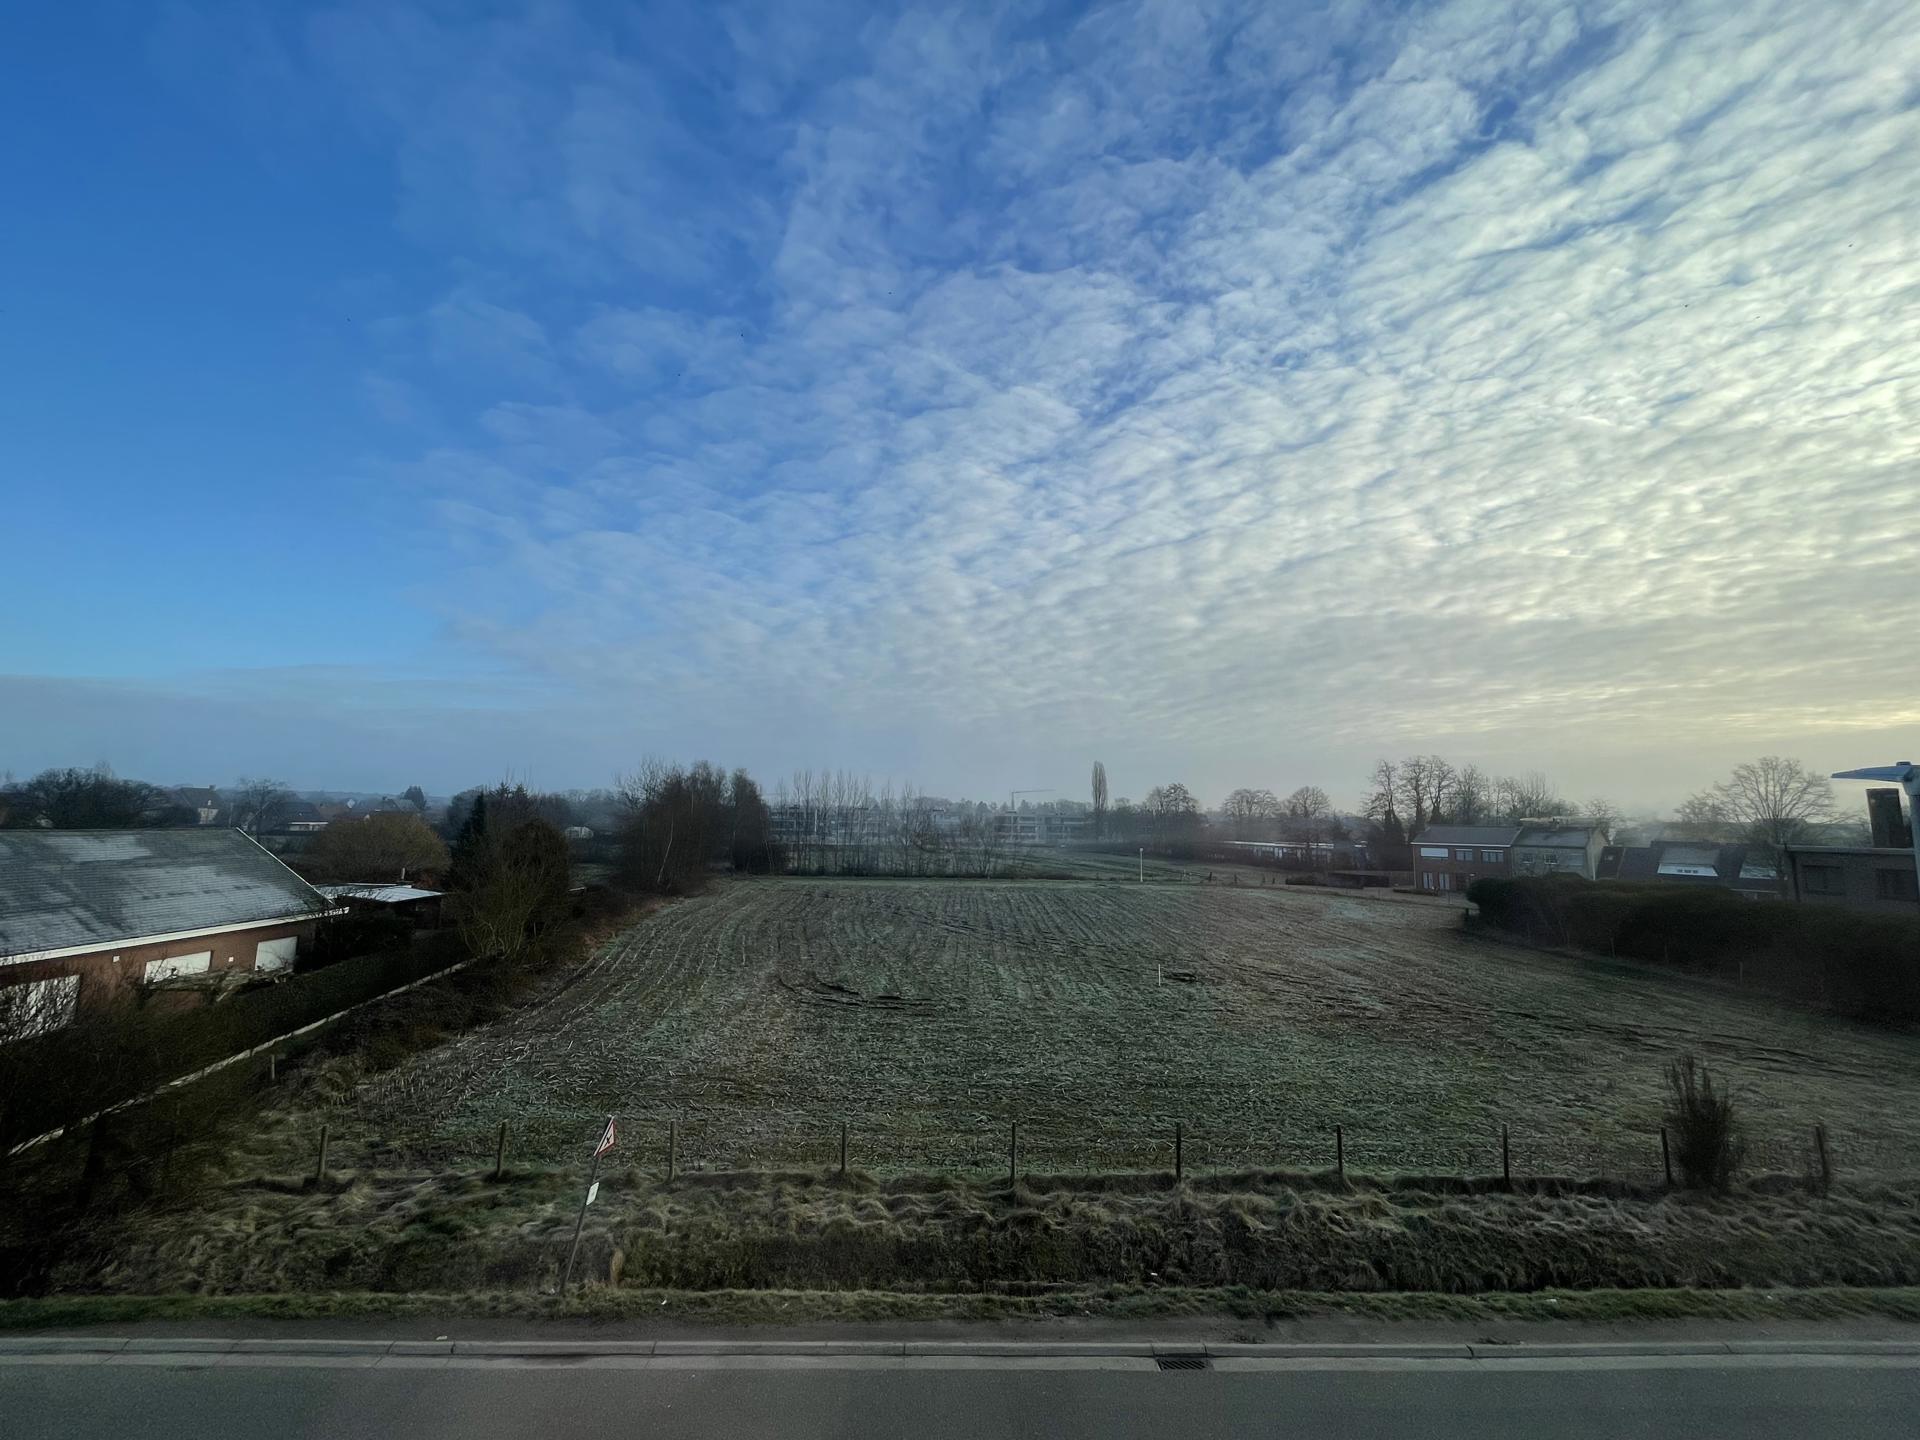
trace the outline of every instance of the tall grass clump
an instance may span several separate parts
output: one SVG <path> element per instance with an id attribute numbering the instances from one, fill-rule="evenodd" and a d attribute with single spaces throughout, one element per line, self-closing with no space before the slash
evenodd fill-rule
<path id="1" fill-rule="evenodd" d="M 1674 1159 L 1684 1184 L 1691 1189 L 1726 1191 L 1744 1160 L 1745 1147 L 1730 1090 L 1723 1083 L 1717 1087 L 1712 1074 L 1689 1053 L 1667 1066 L 1668 1100 L 1664 1120 L 1677 1141 Z"/>

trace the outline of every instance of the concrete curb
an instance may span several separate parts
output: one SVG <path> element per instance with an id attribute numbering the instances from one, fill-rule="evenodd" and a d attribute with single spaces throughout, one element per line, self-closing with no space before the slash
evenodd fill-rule
<path id="1" fill-rule="evenodd" d="M 1743 1340 L 1676 1342 L 1404 1344 L 1268 1344 L 1173 1342 L 753 1341 L 450 1341 L 38 1336 L 0 1339 L 0 1358 L 129 1355 L 229 1355 L 255 1359 L 353 1357 L 372 1361 L 389 1358 L 453 1358 L 536 1361 L 598 1358 L 839 1357 L 1070 1359 L 1191 1357 L 1270 1360 L 1375 1359 L 1457 1361 L 1725 1356 L 1920 1356 L 1920 1338 L 1911 1341 L 1831 1340 Z"/>

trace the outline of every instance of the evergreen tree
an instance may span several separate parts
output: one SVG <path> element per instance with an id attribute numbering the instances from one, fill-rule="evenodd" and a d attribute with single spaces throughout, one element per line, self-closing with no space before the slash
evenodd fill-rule
<path id="1" fill-rule="evenodd" d="M 477 888 L 484 880 L 489 862 L 489 851 L 486 796 L 484 791 L 475 796 L 470 810 L 458 833 L 452 848 L 447 884 L 450 890 L 469 891 Z"/>

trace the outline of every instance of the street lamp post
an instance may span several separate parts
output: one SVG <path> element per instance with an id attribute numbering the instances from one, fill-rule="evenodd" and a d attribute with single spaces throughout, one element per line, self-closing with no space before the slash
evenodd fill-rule
<path id="1" fill-rule="evenodd" d="M 1831 778 L 1836 779 L 1892 782 L 1901 786 L 1908 800 L 1909 829 L 1913 847 L 1916 872 L 1916 883 L 1920 886 L 1920 767 L 1909 761 L 1901 761 L 1892 766 L 1871 767 L 1833 774 Z"/>

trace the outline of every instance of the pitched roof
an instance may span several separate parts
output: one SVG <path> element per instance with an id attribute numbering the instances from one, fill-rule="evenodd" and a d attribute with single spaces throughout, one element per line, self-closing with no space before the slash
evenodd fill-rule
<path id="1" fill-rule="evenodd" d="M 1431 825 L 1413 840 L 1415 844 L 1479 845 L 1506 846 L 1513 844 L 1522 829 L 1518 825 Z"/>
<path id="2" fill-rule="evenodd" d="M 1646 846 L 1621 848 L 1616 871 L 1609 875 L 1604 850 L 1600 870 L 1601 878 L 1616 878 L 1623 881 L 1663 881 L 1711 885 L 1733 885 L 1741 879 L 1746 868 L 1747 846 L 1740 844 L 1721 844 L 1714 842 L 1660 840 Z"/>
<path id="3" fill-rule="evenodd" d="M 156 935 L 240 926 L 324 911 L 329 902 L 278 859 L 238 831 L 207 828 L 118 831 L 0 831 L 0 958 L 115 943 Z"/>
<path id="4" fill-rule="evenodd" d="M 1596 827 L 1589 825 L 1563 824 L 1559 825 L 1531 825 L 1524 828 L 1515 844 L 1537 847 L 1585 849 L 1590 843 Z"/>

